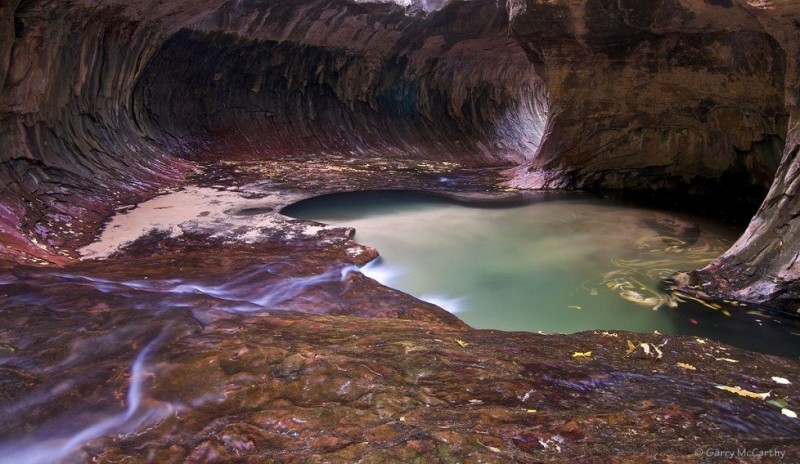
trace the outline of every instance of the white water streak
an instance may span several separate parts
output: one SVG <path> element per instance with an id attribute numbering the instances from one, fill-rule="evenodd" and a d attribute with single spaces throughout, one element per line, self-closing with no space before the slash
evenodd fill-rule
<path id="1" fill-rule="evenodd" d="M 168 329 L 164 329 L 162 333 L 141 350 L 133 362 L 131 370 L 131 383 L 127 395 L 127 409 L 122 413 L 116 414 L 84 428 L 71 435 L 56 437 L 42 437 L 35 433 L 23 443 L 12 443 L 0 444 L 0 464 L 46 464 L 61 462 L 78 451 L 79 447 L 97 438 L 111 434 L 129 434 L 161 419 L 174 411 L 174 407 L 168 403 L 160 403 L 148 402 L 144 388 L 144 382 L 148 375 L 145 364 L 146 360 L 155 348 L 162 340 Z M 64 424 L 48 424 L 40 429 L 60 429 Z"/>

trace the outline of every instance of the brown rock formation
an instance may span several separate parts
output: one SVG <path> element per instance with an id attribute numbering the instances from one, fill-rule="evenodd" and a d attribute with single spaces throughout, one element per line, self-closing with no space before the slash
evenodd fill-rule
<path id="1" fill-rule="evenodd" d="M 589 187 L 630 188 L 689 187 L 706 193 L 722 188 L 741 191 L 753 186 L 764 188 L 770 184 L 786 133 L 787 113 L 784 105 L 786 48 L 747 6 L 697 1 L 611 2 L 591 0 L 571 2 L 517 2 L 510 29 L 543 75 L 549 89 L 551 103 L 546 138 L 533 162 L 518 171 L 517 185 L 532 187 Z"/>

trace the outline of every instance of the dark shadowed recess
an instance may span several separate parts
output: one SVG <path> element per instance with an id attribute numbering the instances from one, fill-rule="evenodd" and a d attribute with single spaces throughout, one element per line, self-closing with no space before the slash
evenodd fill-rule
<path id="1" fill-rule="evenodd" d="M 224 31 L 201 32 L 184 29 L 167 40 L 145 70 L 135 90 L 134 101 L 141 120 L 169 139 L 193 141 L 191 157 L 209 155 L 213 158 L 272 158 L 289 155 L 372 157 L 396 157 L 452 161 L 480 165 L 509 165 L 527 161 L 537 150 L 547 119 L 547 91 L 520 46 L 504 32 L 508 19 L 494 10 L 487 17 L 485 5 L 463 3 L 424 18 L 386 16 L 378 18 L 391 33 L 382 30 L 372 33 L 361 48 L 302 40 L 271 40 L 268 27 L 249 35 Z M 463 24 L 462 14 L 483 15 L 481 27 L 470 28 Z"/>

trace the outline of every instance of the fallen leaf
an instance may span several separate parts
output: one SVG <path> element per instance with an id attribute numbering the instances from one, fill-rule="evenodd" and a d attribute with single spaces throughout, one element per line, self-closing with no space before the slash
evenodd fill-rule
<path id="1" fill-rule="evenodd" d="M 752 398 L 765 400 L 770 394 L 770 392 L 760 393 L 753 392 L 742 388 L 737 386 L 735 387 L 720 385 L 715 387 L 741 396 Z"/>
<path id="2" fill-rule="evenodd" d="M 658 330 L 654 330 L 653 333 L 653 334 L 657 335 L 661 335 L 661 334 Z"/>
<path id="3" fill-rule="evenodd" d="M 696 338 L 696 342 L 700 344 L 706 344 L 706 341 L 702 339 L 698 338 Z"/>
<path id="4" fill-rule="evenodd" d="M 740 361 L 729 358 L 718 358 L 714 357 L 715 360 L 718 361 L 723 361 L 731 363 L 737 363 Z"/>
<path id="5" fill-rule="evenodd" d="M 656 359 L 661 359 L 661 358 L 663 354 L 659 347 L 663 346 L 667 343 L 665 342 L 664 344 L 660 345 L 656 346 L 658 345 L 651 344 L 651 345 L 657 354 Z"/>
<path id="6" fill-rule="evenodd" d="M 471 399 L 470 398 L 469 403 L 474 404 L 482 404 L 483 402 L 482 400 L 478 399 Z"/>
<path id="7" fill-rule="evenodd" d="M 796 413 L 793 411 L 786 408 L 783 408 L 781 411 L 782 414 L 792 418 L 796 418 L 798 417 Z"/>
<path id="8" fill-rule="evenodd" d="M 643 350 L 646 356 L 650 354 L 650 344 L 648 343 L 640 343 L 640 345 L 639 345 Z"/>
<path id="9" fill-rule="evenodd" d="M 646 356 L 653 356 L 657 359 L 661 359 L 663 354 L 660 348 L 666 345 L 667 341 L 659 345 L 656 345 L 652 343 L 640 343 L 637 345 L 627 340 L 628 348 L 626 355 L 627 356 L 634 352 L 636 349 L 641 348 Z M 651 349 L 655 353 L 651 355 Z"/>
<path id="10" fill-rule="evenodd" d="M 635 351 L 638 346 L 632 343 L 631 341 L 627 340 L 626 340 L 628 347 L 628 349 L 626 353 L 626 356 L 631 354 L 634 350 Z"/>
<path id="11" fill-rule="evenodd" d="M 678 362 L 676 365 L 681 368 L 689 370 L 696 370 L 696 367 L 690 364 L 685 363 L 681 362 Z"/>
<path id="12" fill-rule="evenodd" d="M 777 399 L 768 400 L 767 403 L 780 408 L 785 408 L 788 406 L 788 402 L 782 399 L 776 398 Z"/>
<path id="13" fill-rule="evenodd" d="M 592 351 L 587 351 L 589 352 L 574 352 L 572 355 L 573 358 L 587 358 L 591 357 L 592 353 Z"/>
<path id="14" fill-rule="evenodd" d="M 538 411 L 535 409 L 526 409 L 526 412 L 529 413 L 535 413 Z"/>
<path id="15" fill-rule="evenodd" d="M 788 379 L 780 377 L 774 376 L 770 378 L 775 382 L 779 384 L 786 385 L 791 384 L 791 383 Z"/>
<path id="16" fill-rule="evenodd" d="M 469 344 L 469 343 L 459 339 L 456 339 L 457 344 L 463 348 L 466 348 Z"/>
<path id="17" fill-rule="evenodd" d="M 612 333 L 605 331 L 601 333 L 601 335 L 611 337 L 617 338 L 619 335 L 616 333 Z"/>

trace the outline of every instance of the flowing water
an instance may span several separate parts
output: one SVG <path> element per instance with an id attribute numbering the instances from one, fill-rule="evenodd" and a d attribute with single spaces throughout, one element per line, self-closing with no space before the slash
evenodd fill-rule
<path id="1" fill-rule="evenodd" d="M 647 209 L 580 194 L 544 194 L 490 204 L 412 192 L 369 192 L 333 195 L 299 202 L 281 211 L 287 215 L 356 228 L 358 242 L 377 247 L 383 257 L 360 269 L 328 255 L 328 247 L 304 248 L 274 240 L 270 247 L 256 247 L 250 241 L 272 222 L 287 220 L 271 214 L 266 197 L 248 198 L 216 190 L 188 189 L 149 201 L 111 223 L 103 239 L 85 250 L 91 256 L 105 256 L 130 237 L 151 229 L 160 230 L 125 259 L 89 260 L 63 270 L 20 266 L 0 275 L 0 418 L 0 463 L 84 462 L 96 451 L 112 445 L 114 436 L 142 433 L 157 424 L 179 419 L 186 412 L 209 407 L 225 399 L 226 382 L 213 382 L 208 373 L 185 365 L 180 353 L 196 353 L 238 336 L 238 329 L 267 311 L 334 314 L 349 311 L 349 300 L 364 297 L 376 311 L 393 310 L 400 299 L 394 291 L 372 287 L 362 273 L 416 296 L 438 303 L 475 327 L 550 332 L 621 329 L 697 335 L 797 359 L 797 326 L 793 320 L 779 318 L 765 309 L 709 304 L 660 291 L 659 282 L 676 270 L 698 268 L 728 247 L 740 232 L 735 228 L 685 215 Z M 222 222 L 241 243 L 181 248 L 179 254 L 160 249 L 160 237 L 173 237 Z M 295 233 L 312 238 L 322 227 L 302 222 Z M 147 214 L 153 208 L 162 216 Z"/>
<path id="2" fill-rule="evenodd" d="M 622 202 L 575 193 L 531 195 L 519 203 L 494 208 L 422 193 L 391 191 L 372 191 L 329 195 L 302 201 L 284 209 L 283 214 L 333 225 L 355 227 L 357 242 L 376 247 L 382 257 L 364 268 L 364 273 L 390 286 L 446 308 L 475 328 L 571 333 L 586 330 L 623 330 L 704 336 L 750 349 L 798 358 L 798 330 L 794 321 L 777 318 L 767 309 L 699 302 L 684 295 L 669 294 L 660 289 L 662 280 L 677 271 L 700 268 L 727 249 L 741 232 L 738 228 L 698 217 L 632 206 Z"/>

